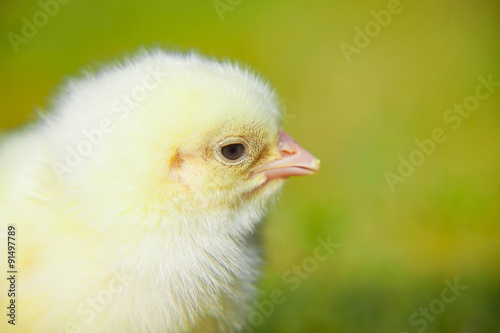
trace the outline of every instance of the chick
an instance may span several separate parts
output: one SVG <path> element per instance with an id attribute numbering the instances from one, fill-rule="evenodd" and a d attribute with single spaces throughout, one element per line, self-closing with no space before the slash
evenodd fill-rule
<path id="1" fill-rule="evenodd" d="M 248 70 L 229 62 L 218 62 L 193 53 L 178 54 L 158 50 L 142 53 L 129 60 L 69 82 L 64 86 L 51 111 L 35 124 L 23 131 L 9 135 L 0 142 L 0 217 L 2 232 L 7 232 L 7 225 L 15 226 L 17 233 L 15 263 L 18 272 L 15 327 L 22 332 L 236 332 L 243 330 L 249 305 L 255 295 L 255 284 L 260 260 L 254 238 L 256 227 L 263 218 L 287 177 L 312 174 L 319 170 L 319 161 L 282 130 L 282 110 L 272 89 Z M 2 291 L 0 300 L 3 309 L 11 302 Z"/>

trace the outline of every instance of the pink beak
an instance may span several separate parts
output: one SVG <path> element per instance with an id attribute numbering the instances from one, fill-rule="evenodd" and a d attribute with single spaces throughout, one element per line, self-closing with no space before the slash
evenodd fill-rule
<path id="1" fill-rule="evenodd" d="M 254 171 L 254 174 L 264 173 L 266 176 L 268 181 L 273 179 L 282 178 L 287 178 L 291 176 L 299 176 L 316 174 L 320 167 L 320 160 L 303 148 L 289 135 L 281 129 L 279 131 L 279 139 L 278 148 L 282 156 L 283 157 L 263 166 Z"/>

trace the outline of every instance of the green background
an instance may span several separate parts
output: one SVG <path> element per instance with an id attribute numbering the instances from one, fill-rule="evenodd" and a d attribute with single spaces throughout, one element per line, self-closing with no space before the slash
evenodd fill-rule
<path id="1" fill-rule="evenodd" d="M 69 77 L 142 47 L 160 46 L 177 50 L 197 50 L 205 54 L 234 59 L 250 64 L 276 87 L 287 109 L 285 130 L 322 160 L 322 169 L 317 176 L 290 179 L 282 197 L 263 227 L 265 256 L 260 302 L 266 305 L 274 288 L 282 291 L 287 300 L 268 311 L 257 312 L 266 320 L 255 328 L 254 332 L 500 332 L 500 86 L 454 129 L 442 119 L 446 110 L 475 92 L 479 75 L 500 82 L 500 5 L 499 1 L 401 0 L 401 13 L 392 15 L 391 21 L 370 39 L 370 43 L 347 61 L 339 45 L 354 42 L 356 26 L 363 30 L 373 18 L 370 12 L 387 9 L 388 1 L 235 1 L 220 17 L 212 1 L 69 1 L 16 52 L 6 36 L 11 32 L 21 35 L 24 16 L 30 20 L 41 8 L 37 1 L 0 1 L 0 132 L 37 119 L 34 111 L 45 108 L 58 85 Z M 435 128 L 444 129 L 447 139 L 392 191 L 385 178 L 386 171 L 397 173 L 400 155 L 407 159 L 417 148 L 414 141 L 428 139 Z M 298 290 L 282 276 L 314 254 L 318 237 L 340 243 L 340 248 L 301 279 Z M 428 324 L 410 325 L 409 316 L 423 307 L 438 306 L 445 280 L 455 280 L 468 287 Z"/>

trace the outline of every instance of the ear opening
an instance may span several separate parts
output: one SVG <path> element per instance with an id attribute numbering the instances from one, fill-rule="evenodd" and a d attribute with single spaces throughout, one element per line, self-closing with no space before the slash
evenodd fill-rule
<path id="1" fill-rule="evenodd" d="M 178 148 L 174 148 L 176 149 L 171 149 L 171 151 L 166 154 L 165 159 L 167 170 L 168 168 L 171 172 L 172 170 L 173 169 L 178 169 L 181 167 L 182 159 Z"/>
<path id="2" fill-rule="evenodd" d="M 179 149 L 177 147 L 173 149 L 171 148 L 163 157 L 162 169 L 164 178 L 168 178 L 167 177 L 175 180 L 179 180 L 179 172 L 181 168 L 183 160 L 180 153 Z"/>

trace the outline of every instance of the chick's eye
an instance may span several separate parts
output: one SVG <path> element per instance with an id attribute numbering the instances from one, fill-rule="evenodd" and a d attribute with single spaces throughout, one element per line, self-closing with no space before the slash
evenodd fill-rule
<path id="1" fill-rule="evenodd" d="M 245 147 L 243 144 L 239 143 L 233 143 L 235 144 L 230 144 L 222 147 L 221 150 L 222 155 L 227 159 L 231 161 L 235 161 L 241 158 L 245 153 Z"/>

